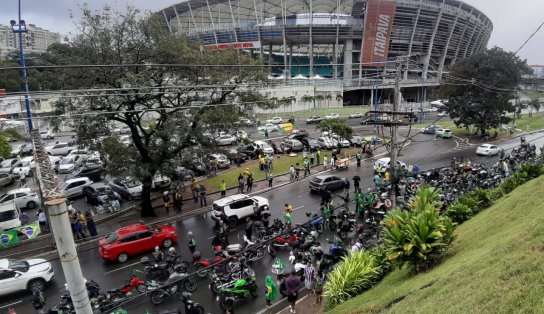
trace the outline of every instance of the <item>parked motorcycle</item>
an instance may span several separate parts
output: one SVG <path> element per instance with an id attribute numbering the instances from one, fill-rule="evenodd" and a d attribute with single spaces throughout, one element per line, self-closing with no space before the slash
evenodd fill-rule
<path id="1" fill-rule="evenodd" d="M 277 253 L 277 250 L 283 248 L 290 248 L 290 249 L 294 248 L 298 246 L 301 240 L 301 238 L 297 235 L 297 231 L 291 231 L 289 235 L 287 236 L 283 235 L 281 236 L 277 236 L 267 247 L 267 252 L 268 252 L 270 256 L 275 257 Z"/>
<path id="2" fill-rule="evenodd" d="M 258 295 L 258 287 L 254 277 L 249 278 L 239 279 L 234 283 L 233 287 L 229 288 L 224 287 L 219 289 L 219 295 L 215 298 L 220 304 L 221 309 L 225 311 L 230 310 L 233 308 L 235 304 L 241 302 L 250 298 L 250 296 L 257 297 Z"/>
<path id="3" fill-rule="evenodd" d="M 165 298 L 173 296 L 180 291 L 182 286 L 188 291 L 192 292 L 196 290 L 197 286 L 197 281 L 187 273 L 173 273 L 166 281 L 159 283 L 153 281 L 148 284 L 149 289 L 152 289 L 150 296 L 151 302 L 156 305 L 162 304 Z"/>
<path id="4" fill-rule="evenodd" d="M 345 239 L 347 237 L 348 233 L 352 231 L 356 226 L 357 225 L 357 221 L 355 218 L 355 214 L 346 211 L 342 211 L 338 216 L 337 225 L 337 229 L 336 231 L 338 235 L 341 239 Z"/>
<path id="5" fill-rule="evenodd" d="M 132 297 L 134 289 L 141 293 L 145 293 L 148 288 L 144 281 L 139 278 L 132 273 L 130 280 L 126 282 L 124 286 L 120 288 L 116 289 L 109 290 L 107 293 L 107 298 L 114 302 L 119 302 L 125 299 Z"/>
<path id="6" fill-rule="evenodd" d="M 185 312 L 185 314 L 204 314 L 204 308 L 199 304 L 191 300 L 191 293 L 189 292 L 183 292 L 181 296 L 181 299 L 184 304 Z"/>
<path id="7" fill-rule="evenodd" d="M 312 212 L 307 212 L 306 215 L 309 219 L 308 224 L 310 228 L 316 231 L 320 234 L 324 232 L 324 227 L 325 217 L 317 214 L 318 213 Z"/>

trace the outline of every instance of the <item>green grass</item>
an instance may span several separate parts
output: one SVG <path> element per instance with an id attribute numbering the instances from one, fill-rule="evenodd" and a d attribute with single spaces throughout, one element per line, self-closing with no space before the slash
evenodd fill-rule
<path id="1" fill-rule="evenodd" d="M 299 111 L 292 112 L 287 108 L 283 108 L 281 107 L 273 111 L 270 111 L 266 113 L 260 113 L 255 115 L 259 118 L 262 122 L 275 116 L 279 116 L 286 120 L 291 117 L 299 119 L 306 119 L 312 116 L 321 116 L 323 117 L 332 113 L 337 113 L 342 116 L 346 116 L 352 113 L 357 112 L 365 113 L 368 109 L 368 106 L 352 106 L 348 107 L 328 108 L 318 108 Z M 325 101 L 322 106 L 326 106 Z"/>
<path id="2" fill-rule="evenodd" d="M 518 135 L 524 132 L 530 132 L 544 129 L 544 114 L 541 118 L 537 113 L 533 113 L 532 117 L 529 117 L 528 114 L 523 114 L 521 119 L 516 119 L 516 130 L 513 135 L 501 129 L 490 129 L 488 131 L 492 137 L 496 130 L 498 135 L 498 139 L 503 139 Z M 467 136 L 467 132 L 465 128 L 459 128 L 454 124 L 453 120 L 446 120 L 444 121 L 440 120 L 434 124 L 436 124 L 442 127 L 451 129 L 454 136 L 464 138 Z M 480 141 L 480 135 L 479 130 L 475 130 L 471 129 L 469 133 L 469 137 L 473 141 Z M 425 127 L 429 125 L 429 123 L 424 124 L 417 124 L 412 126 L 413 129 L 420 129 Z M 508 126 L 512 126 L 511 122 Z"/>
<path id="3" fill-rule="evenodd" d="M 499 200 L 496 204 L 480 213 L 457 228 L 456 232 L 458 236 L 451 248 L 446 259 L 430 272 L 411 277 L 406 269 L 396 270 L 384 279 L 372 289 L 334 308 L 329 312 L 335 314 L 378 313 L 544 313 L 544 230 L 544 176 L 524 184 Z M 385 306 L 402 295 L 406 297 L 387 308 Z M 431 283 L 430 287 L 422 288 Z"/>
<path id="4" fill-rule="evenodd" d="M 228 188 L 237 187 L 238 183 L 237 179 L 239 174 L 243 172 L 247 167 L 253 174 L 254 181 L 262 180 L 266 178 L 265 172 L 259 170 L 259 164 L 257 160 L 252 160 L 241 164 L 240 169 L 235 165 L 233 165 L 227 170 L 218 174 L 218 175 L 200 182 L 206 185 L 208 191 L 213 192 L 218 191 L 220 182 L 224 180 Z M 302 152 L 298 152 L 296 157 L 291 157 L 288 155 L 274 155 L 272 173 L 274 177 L 280 174 L 287 173 L 291 165 L 295 165 L 297 161 L 302 169 Z M 354 156 L 358 148 L 344 148 L 342 151 L 342 156 Z M 321 150 L 321 165 L 325 155 L 330 163 L 331 156 L 331 151 Z M 312 170 L 312 172 L 321 171 L 321 167 Z M 303 172 L 301 172 L 302 177 Z"/>

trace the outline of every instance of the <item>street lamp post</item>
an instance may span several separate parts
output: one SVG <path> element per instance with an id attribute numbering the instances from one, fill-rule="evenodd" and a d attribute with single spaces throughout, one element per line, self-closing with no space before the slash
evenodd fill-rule
<path id="1" fill-rule="evenodd" d="M 22 34 L 28 32 L 25 21 L 21 19 L 21 0 L 19 0 L 18 13 L 18 24 L 15 20 L 11 20 L 10 23 L 13 33 L 18 34 L 19 42 L 20 53 L 21 77 L 23 82 L 22 87 L 25 99 L 25 106 L 28 122 L 29 133 L 33 128 L 28 91 L 27 75 L 26 70 L 26 65 L 24 55 L 23 42 L 23 38 Z"/>

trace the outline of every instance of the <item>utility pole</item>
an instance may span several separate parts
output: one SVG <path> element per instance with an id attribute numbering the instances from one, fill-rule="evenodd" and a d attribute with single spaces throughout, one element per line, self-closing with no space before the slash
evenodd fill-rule
<path id="1" fill-rule="evenodd" d="M 69 217 L 66 205 L 66 199 L 60 189 L 60 185 L 57 177 L 52 167 L 47 153 L 44 148 L 38 129 L 33 129 L 31 133 L 37 170 L 36 172 L 43 199 L 46 206 L 46 211 L 49 215 L 49 223 L 53 234 L 64 274 L 67 281 L 68 290 L 71 296 L 74 307 L 77 314 L 93 314 L 92 309 L 81 268 L 79 262 L 75 243 L 69 222 Z"/>
<path id="2" fill-rule="evenodd" d="M 28 122 L 29 134 L 33 128 L 28 91 L 28 84 L 27 79 L 26 64 L 24 56 L 23 42 L 23 38 L 22 34 L 28 32 L 25 21 L 21 19 L 21 0 L 19 0 L 18 5 L 18 22 L 14 20 L 11 20 L 10 23 L 13 33 L 18 34 L 19 41 L 20 59 L 22 86 L 23 91 L 25 99 L 25 106 Z"/>
<path id="3" fill-rule="evenodd" d="M 397 184 L 396 179 L 397 157 L 397 126 L 393 124 L 392 129 L 392 134 L 390 154 L 390 169 L 389 167 L 391 184 L 392 182 L 391 190 L 391 196 L 392 208 L 396 208 L 396 186 Z M 392 121 L 397 121 L 397 111 L 399 110 L 401 99 L 400 87 L 400 83 L 402 78 L 402 69 L 404 60 L 400 56 L 396 62 L 396 68 L 394 100 L 392 114 Z"/>

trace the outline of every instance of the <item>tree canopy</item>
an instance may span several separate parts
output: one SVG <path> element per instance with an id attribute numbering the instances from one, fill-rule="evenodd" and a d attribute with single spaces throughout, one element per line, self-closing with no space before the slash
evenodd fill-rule
<path id="1" fill-rule="evenodd" d="M 91 67 L 70 67 L 36 74 L 44 85 L 52 80 L 53 88 L 78 90 L 77 95 L 69 94 L 56 103 L 57 113 L 62 113 L 76 128 L 79 145 L 99 150 L 106 161 L 107 171 L 116 176 L 130 176 L 143 182 L 142 203 L 142 216 L 154 216 L 150 198 L 153 176 L 168 163 L 174 161 L 180 164 L 185 160 L 202 156 L 202 152 L 215 144 L 205 132 L 232 131 L 239 118 L 247 114 L 254 104 L 265 106 L 271 105 L 258 93 L 260 83 L 267 78 L 259 60 L 255 60 L 245 53 L 232 50 L 220 51 L 208 51 L 188 42 L 185 38 L 173 36 L 164 25 L 164 20 L 155 15 L 141 15 L 136 9 L 128 8 L 125 12 L 113 14 L 108 18 L 84 10 L 79 27 L 80 32 L 69 45 L 54 45 L 43 59 L 52 64 L 71 65 L 111 65 Z M 127 128 L 130 135 L 129 144 L 111 131 L 116 128 Z"/>
<path id="2" fill-rule="evenodd" d="M 458 126 L 468 127 L 472 126 L 484 133 L 486 129 L 497 127 L 506 113 L 516 110 L 511 102 L 515 97 L 522 74 L 528 71 L 526 61 L 520 59 L 512 53 L 495 47 L 460 61 L 454 65 L 446 76 L 440 91 L 441 97 L 448 100 L 445 110 Z"/>

